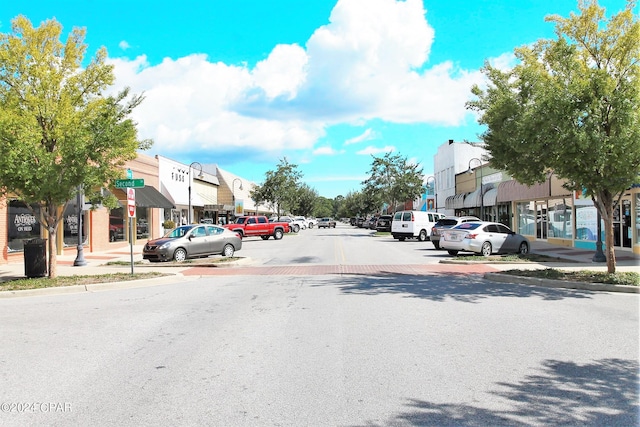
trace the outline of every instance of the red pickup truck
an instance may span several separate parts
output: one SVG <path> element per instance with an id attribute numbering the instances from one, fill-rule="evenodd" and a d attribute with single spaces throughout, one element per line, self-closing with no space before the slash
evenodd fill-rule
<path id="1" fill-rule="evenodd" d="M 263 240 L 267 240 L 272 235 L 276 241 L 282 238 L 284 234 L 289 232 L 289 224 L 285 222 L 270 222 L 266 216 L 242 216 L 236 218 L 235 222 L 223 226 L 241 235 L 241 237 L 260 236 Z"/>

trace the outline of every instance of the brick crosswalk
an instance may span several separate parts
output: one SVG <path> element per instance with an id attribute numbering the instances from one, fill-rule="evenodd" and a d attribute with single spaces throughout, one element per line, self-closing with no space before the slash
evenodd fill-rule
<path id="1" fill-rule="evenodd" d="M 413 275 L 436 274 L 481 274 L 498 270 L 486 264 L 463 265 L 445 264 L 433 264 L 431 265 L 304 265 L 282 266 L 236 267 L 225 268 L 200 266 L 185 269 L 181 274 L 190 276 L 197 275 L 269 275 L 375 275 L 382 274 Z"/>

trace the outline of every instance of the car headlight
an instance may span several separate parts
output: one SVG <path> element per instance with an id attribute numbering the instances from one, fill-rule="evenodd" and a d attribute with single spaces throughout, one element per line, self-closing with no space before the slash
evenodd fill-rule
<path id="1" fill-rule="evenodd" d="M 168 249 L 171 243 L 172 242 L 168 242 L 166 243 L 165 243 L 158 248 L 160 249 Z"/>

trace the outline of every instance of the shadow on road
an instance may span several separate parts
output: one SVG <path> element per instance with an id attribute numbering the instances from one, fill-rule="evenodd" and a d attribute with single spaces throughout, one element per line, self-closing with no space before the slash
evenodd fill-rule
<path id="1" fill-rule="evenodd" d="M 639 365 L 637 360 L 603 359 L 586 364 L 554 360 L 545 361 L 537 374 L 527 376 L 523 381 L 514 384 L 506 383 L 496 384 L 500 390 L 491 393 L 501 405 L 505 404 L 512 408 L 503 410 L 493 410 L 470 404 L 441 404 L 409 398 L 407 405 L 408 409 L 398 414 L 384 425 L 457 426 L 521 426 L 544 425 L 583 426 L 629 426 L 638 425 L 639 417 L 638 373 Z M 365 425 L 379 425 L 373 422 Z"/>
<path id="2" fill-rule="evenodd" d="M 336 284 L 344 294 L 364 294 L 368 295 L 389 294 L 403 294 L 409 297 L 422 298 L 434 301 L 444 301 L 448 299 L 465 302 L 474 303 L 489 297 L 536 297 L 546 300 L 560 300 L 568 298 L 580 299 L 592 297 L 593 292 L 569 289 L 548 288 L 493 282 L 483 279 L 481 275 L 470 274 L 416 275 L 380 272 L 375 275 L 342 275 Z"/>

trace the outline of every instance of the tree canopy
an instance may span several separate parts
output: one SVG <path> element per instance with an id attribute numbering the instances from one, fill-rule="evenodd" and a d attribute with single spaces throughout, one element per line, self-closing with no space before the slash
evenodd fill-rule
<path id="1" fill-rule="evenodd" d="M 540 40 L 533 45 L 517 48 L 514 53 L 519 63 L 510 70 L 501 70 L 486 62 L 483 70 L 489 80 L 486 88 L 474 87 L 471 91 L 478 97 L 467 106 L 479 113 L 479 122 L 488 127 L 481 137 L 490 153 L 492 167 L 505 170 L 520 182 L 527 184 L 545 181 L 549 172 L 567 180 L 569 189 L 585 191 L 593 200 L 606 225 L 607 262 L 610 273 L 615 271 L 612 221 L 613 209 L 625 190 L 638 181 L 640 170 L 640 22 L 633 12 L 636 2 L 628 0 L 625 9 L 607 20 L 604 11 L 595 0 L 579 0 L 579 13 L 565 18 L 555 15 L 547 17 L 547 21 L 555 24 L 556 39 Z"/>
<path id="2" fill-rule="evenodd" d="M 289 163 L 286 157 L 279 161 L 276 171 L 270 170 L 265 173 L 265 181 L 260 185 L 254 187 L 250 193 L 250 197 L 257 203 L 267 203 L 275 209 L 278 217 L 287 212 L 294 212 L 298 205 L 298 200 L 300 185 L 300 180 L 303 174 L 297 169 L 297 165 Z"/>
<path id="3" fill-rule="evenodd" d="M 398 203 L 403 203 L 407 200 L 412 200 L 422 194 L 423 188 L 423 176 L 422 169 L 416 164 L 410 163 L 407 158 L 397 154 L 395 155 L 390 152 L 381 157 L 373 157 L 372 165 L 367 179 L 362 182 L 363 186 L 363 193 L 368 196 L 368 200 L 375 204 L 375 208 L 370 212 L 381 211 L 383 203 L 387 205 L 394 211 Z M 365 210 L 369 210 L 370 206 L 364 206 Z"/>
<path id="4" fill-rule="evenodd" d="M 25 202 L 29 208 L 32 204 L 40 204 L 42 216 L 37 216 L 49 233 L 49 274 L 52 278 L 56 273 L 56 231 L 65 206 L 76 194 L 78 187 L 84 187 L 88 197 L 95 200 L 101 188 L 113 179 L 121 177 L 125 161 L 135 158 L 137 149 L 147 149 L 152 142 L 138 140 L 135 124 L 130 118 L 130 113 L 143 99 L 139 96 L 130 96 L 126 89 L 116 96 L 108 96 L 104 93 L 114 82 L 113 67 L 106 63 L 106 49 L 99 49 L 94 58 L 83 68 L 83 61 L 86 50 L 84 29 L 74 28 L 64 43 L 60 40 L 63 28 L 56 20 L 47 20 L 35 29 L 26 17 L 20 16 L 12 20 L 12 33 L 0 33 L 0 195 L 11 195 Z"/>

